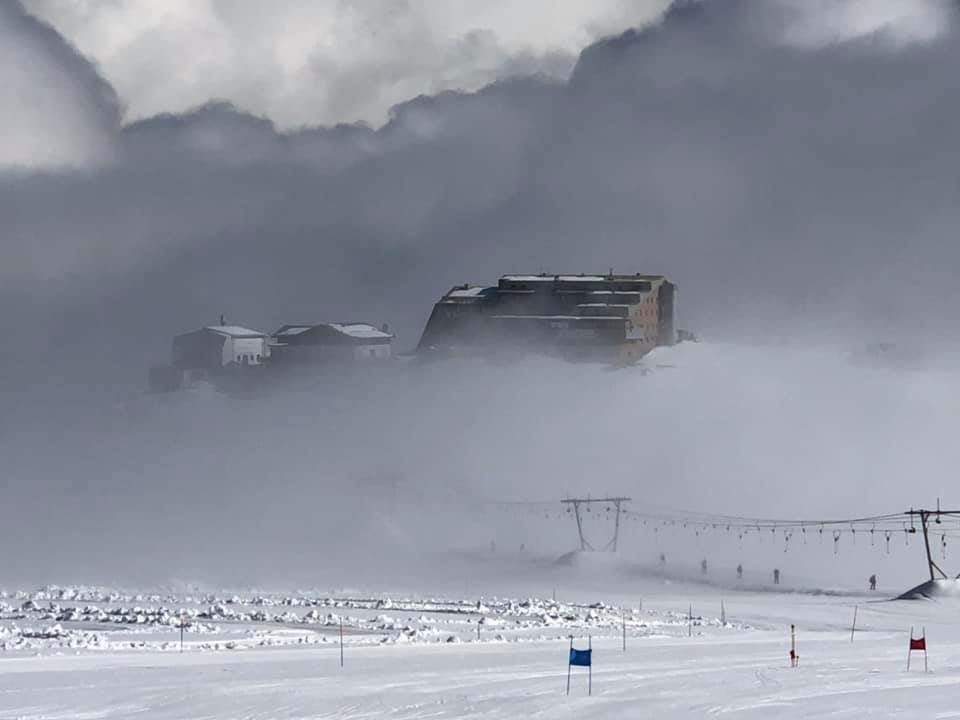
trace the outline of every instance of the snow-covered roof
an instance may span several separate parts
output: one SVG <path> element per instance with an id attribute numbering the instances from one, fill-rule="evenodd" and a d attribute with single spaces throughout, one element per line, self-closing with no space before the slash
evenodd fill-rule
<path id="1" fill-rule="evenodd" d="M 264 333 L 251 329 L 240 326 L 230 325 L 216 325 L 214 326 L 208 326 L 204 329 L 212 331 L 225 336 L 237 338 L 237 337 L 258 338 L 267 337 Z"/>
<path id="2" fill-rule="evenodd" d="M 277 337 L 298 335 L 316 326 L 308 325 L 301 325 L 299 326 L 285 326 L 274 334 Z"/>
<path id="3" fill-rule="evenodd" d="M 603 276 L 591 275 L 506 275 L 501 278 L 507 281 L 532 282 L 552 282 L 556 280 L 567 282 L 568 281 L 588 281 L 592 282 L 603 281 L 609 279 Z"/>
<path id="4" fill-rule="evenodd" d="M 330 327 L 344 334 L 354 338 L 363 339 L 389 339 L 393 337 L 390 333 L 385 332 L 369 324 L 363 323 L 353 323 L 349 324 L 329 323 Z"/>
<path id="5" fill-rule="evenodd" d="M 461 287 L 450 291 L 447 295 L 447 297 L 454 298 L 461 298 L 476 297 L 484 293 L 489 288 L 480 286 L 472 287 L 465 288 Z"/>

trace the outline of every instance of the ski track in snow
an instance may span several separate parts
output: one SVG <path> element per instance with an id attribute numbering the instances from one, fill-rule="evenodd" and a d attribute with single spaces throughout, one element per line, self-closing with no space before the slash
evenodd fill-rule
<path id="1" fill-rule="evenodd" d="M 718 717 L 755 718 L 954 717 L 960 682 L 960 627 L 955 623 L 958 600 L 884 602 L 859 598 L 744 592 L 723 594 L 729 623 L 718 622 L 721 594 L 696 594 L 691 638 L 686 616 L 690 595 L 675 585 L 644 588 L 643 609 L 638 609 L 639 598 L 617 597 L 618 604 L 555 602 L 549 599 L 372 597 L 352 599 L 318 595 L 128 595 L 88 589 L 52 589 L 4 596 L 0 612 L 4 651 L 0 652 L 0 719 L 123 718 L 555 718 Z M 587 697 L 587 670 L 574 668 L 570 697 L 564 696 L 569 633 L 580 647 L 592 635 L 595 661 L 592 697 Z M 922 656 L 915 656 L 912 672 L 905 671 L 907 636 L 910 625 L 928 628 L 931 672 L 922 673 Z M 789 623 L 798 626 L 800 667 L 788 668 Z M 182 608 L 193 624 L 185 634 L 185 652 L 179 652 L 179 617 Z M 344 617 L 345 667 L 339 667 L 339 617 Z M 851 643 L 849 624 L 854 603 L 859 605 L 858 630 Z M 627 618 L 627 651 L 621 649 L 621 617 Z"/>

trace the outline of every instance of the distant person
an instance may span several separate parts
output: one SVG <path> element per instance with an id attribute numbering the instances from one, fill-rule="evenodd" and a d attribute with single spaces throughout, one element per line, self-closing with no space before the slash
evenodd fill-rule
<path id="1" fill-rule="evenodd" d="M 773 581 L 775 585 L 779 585 L 780 583 L 780 570 L 775 568 L 773 571 Z"/>
<path id="2" fill-rule="evenodd" d="M 743 569 L 742 564 L 738 564 L 737 568 L 736 569 L 737 578 L 738 580 L 742 580 L 743 576 Z"/>
<path id="3" fill-rule="evenodd" d="M 707 572 L 708 565 L 707 564 L 707 560 L 703 559 L 701 563 L 701 571 L 704 576 Z"/>
<path id="4" fill-rule="evenodd" d="M 665 569 L 666 565 L 666 557 L 664 553 L 661 553 L 659 557 L 659 562 L 661 569 Z"/>
<path id="5" fill-rule="evenodd" d="M 871 592 L 872 591 L 876 591 L 877 579 L 876 574 L 872 574 L 869 578 L 869 583 Z"/>

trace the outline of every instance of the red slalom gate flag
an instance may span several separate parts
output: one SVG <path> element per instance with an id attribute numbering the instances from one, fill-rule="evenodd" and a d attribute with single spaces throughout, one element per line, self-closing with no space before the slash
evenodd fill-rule
<path id="1" fill-rule="evenodd" d="M 907 663 L 907 669 L 909 672 L 910 666 L 910 660 L 913 651 L 919 651 L 923 653 L 924 659 L 924 672 L 928 671 L 927 657 L 926 638 L 925 627 L 921 631 L 921 635 L 915 638 L 913 634 L 913 628 L 911 627 L 909 639 L 909 645 Z"/>

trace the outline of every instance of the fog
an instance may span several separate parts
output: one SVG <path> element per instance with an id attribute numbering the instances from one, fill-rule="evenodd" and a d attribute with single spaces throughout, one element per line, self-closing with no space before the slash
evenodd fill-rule
<path id="1" fill-rule="evenodd" d="M 8 342 L 0 364 L 2 486 L 0 571 L 13 582 L 379 583 L 420 576 L 436 583 L 471 573 L 462 552 L 520 552 L 551 559 L 576 545 L 572 522 L 504 514 L 492 506 L 504 500 L 557 500 L 568 494 L 629 493 L 636 506 L 787 517 L 840 517 L 897 511 L 951 497 L 948 477 L 958 458 L 950 437 L 956 391 L 956 202 L 954 69 L 960 56 L 956 11 L 943 2 L 918 3 L 915 13 L 889 13 L 889 4 L 826 3 L 816 16 L 792 2 L 677 3 L 657 24 L 585 47 L 568 78 L 510 77 L 477 90 L 417 97 L 393 107 L 385 125 L 310 126 L 290 132 L 224 101 L 124 124 L 123 101 L 87 58 L 15 2 L 0 6 L 0 77 L 17 91 L 0 151 L 0 328 Z M 505 271 L 601 271 L 664 272 L 679 285 L 681 323 L 708 341 L 657 352 L 647 373 L 533 358 L 500 366 L 480 359 L 437 364 L 395 363 L 379 372 L 313 378 L 237 397 L 206 393 L 144 397 L 146 368 L 166 361 L 172 336 L 218 319 L 271 331 L 285 322 L 363 321 L 391 323 L 400 350 L 414 347 L 435 299 L 456 282 L 492 282 Z M 835 584 L 879 570 L 851 551 L 829 565 L 813 549 L 784 555 L 812 583 Z M 908 368 L 868 368 L 848 362 L 851 350 L 881 340 L 920 353 Z M 659 543 L 633 530 L 621 553 L 627 558 L 653 563 Z M 904 583 L 924 576 L 916 556 L 900 552 L 884 562 Z M 693 568 L 704 550 L 695 539 L 675 550 Z M 727 548 L 712 562 L 733 564 L 740 549 Z"/>

